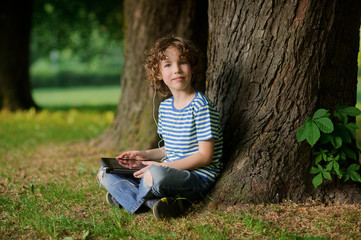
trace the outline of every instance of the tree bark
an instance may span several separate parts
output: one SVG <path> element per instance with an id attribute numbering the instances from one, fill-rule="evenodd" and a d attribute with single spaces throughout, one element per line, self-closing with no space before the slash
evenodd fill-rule
<path id="1" fill-rule="evenodd" d="M 8 109 L 12 111 L 20 109 L 28 109 L 32 107 L 38 108 L 31 97 L 31 87 L 29 77 L 29 43 L 31 22 L 32 0 L 26 1 L 19 6 L 16 2 L 8 2 L 2 5 L 0 9 L 0 28 L 2 32 L 0 39 L 0 54 L 1 58 L 0 63 L 0 109 Z"/>
<path id="2" fill-rule="evenodd" d="M 301 0 L 291 1 L 225 1 L 209 1 L 209 37 L 207 78 L 208 82 L 207 94 L 215 103 L 220 111 L 224 133 L 224 160 L 228 163 L 212 194 L 212 199 L 233 204 L 241 202 L 276 202 L 284 198 L 295 200 L 302 200 L 314 192 L 309 171 L 311 161 L 311 150 L 306 143 L 299 144 L 296 139 L 296 132 L 307 116 L 320 107 L 333 109 L 336 104 L 356 105 L 357 66 L 361 5 L 357 0 L 340 1 L 336 0 L 322 1 Z"/>
<path id="3" fill-rule="evenodd" d="M 123 149 L 128 148 L 147 148 L 154 147 L 157 141 L 156 126 L 153 120 L 152 106 L 153 90 L 149 87 L 145 81 L 145 71 L 143 66 L 145 61 L 145 56 L 144 52 L 150 48 L 156 40 L 167 35 L 174 34 L 188 39 L 192 39 L 200 48 L 206 48 L 208 30 L 207 13 L 207 1 L 203 0 L 194 1 L 194 0 L 181 1 L 173 0 L 161 0 L 153 1 L 141 0 L 137 1 L 125 0 L 124 5 L 126 27 L 124 52 L 125 58 L 125 62 L 121 81 L 122 91 L 115 118 L 113 124 L 98 138 L 93 143 L 108 147 L 114 147 Z M 155 117 L 157 117 L 157 108 L 160 101 L 159 96 L 155 103 Z"/>

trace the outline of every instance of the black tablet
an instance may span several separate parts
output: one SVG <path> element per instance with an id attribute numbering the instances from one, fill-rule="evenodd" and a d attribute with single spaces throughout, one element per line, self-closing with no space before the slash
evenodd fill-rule
<path id="1" fill-rule="evenodd" d="M 107 174 L 108 173 L 116 174 L 129 175 L 133 175 L 133 173 L 145 167 L 146 166 L 142 164 L 142 161 L 131 159 L 120 159 L 119 161 L 115 158 L 101 158 L 100 162 L 103 166 Z"/>

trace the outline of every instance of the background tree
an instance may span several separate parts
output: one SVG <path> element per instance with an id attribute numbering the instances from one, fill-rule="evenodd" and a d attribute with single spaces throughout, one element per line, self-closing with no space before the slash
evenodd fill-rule
<path id="1" fill-rule="evenodd" d="M 91 0 L 81 0 L 77 1 L 63 0 L 34 0 L 33 15 L 33 25 L 31 33 L 31 83 L 34 88 L 49 87 L 105 85 L 119 85 L 121 70 L 123 63 L 122 45 L 123 33 L 123 16 L 122 1 L 116 0 L 110 0 L 102 2 Z"/>
<path id="2" fill-rule="evenodd" d="M 0 8 L 0 24 L 2 31 L 2 35 L 0 39 L 0 87 L 0 108 L 7 108 L 11 110 L 26 109 L 36 106 L 31 96 L 31 86 L 29 78 L 29 63 L 33 63 L 40 58 L 48 59 L 50 52 L 54 51 L 56 55 L 66 48 L 68 55 L 76 55 L 80 62 L 85 62 L 96 58 L 95 56 L 114 50 L 114 48 L 105 48 L 97 45 L 99 39 L 107 42 L 108 47 L 112 41 L 122 39 L 123 14 L 121 1 L 111 0 L 99 4 L 99 1 L 91 0 L 86 1 L 42 0 L 26 1 L 21 7 L 15 2 L 8 1 Z M 43 79 L 37 79 L 34 85 L 43 85 L 48 86 L 66 82 L 75 85 L 70 77 L 74 78 L 74 74 L 59 74 L 58 79 L 51 79 L 47 76 Z M 93 77 L 95 83 L 99 85 L 99 80 L 113 82 L 113 72 L 106 76 L 98 77 Z M 83 76 L 76 79 L 86 83 L 93 76 Z M 115 80 L 119 83 L 120 70 L 119 69 Z M 31 57 L 29 53 L 29 44 L 31 48 Z"/>
<path id="3" fill-rule="evenodd" d="M 96 34 L 101 35 L 109 42 L 116 40 L 119 41 L 123 39 L 123 16 L 122 1 L 116 0 L 110 0 L 99 3 L 99 1 L 93 0 L 80 0 L 76 1 L 62 0 L 34 0 L 33 13 L 32 41 L 31 45 L 33 50 L 32 55 L 32 62 L 43 56 L 48 56 L 52 50 L 70 49 L 76 55 L 85 60 L 93 57 L 103 50 L 94 48 L 92 35 Z"/>
<path id="4" fill-rule="evenodd" d="M 28 67 L 29 67 L 29 36 L 31 24 L 31 18 L 32 0 L 23 2 L 21 6 L 16 2 L 12 1 L 8 1 L 0 7 L 0 28 L 2 32 L 0 39 L 0 54 L 1 58 L 0 63 L 0 109 L 4 108 L 9 110 L 28 109 L 36 106 L 31 96 L 31 92 Z"/>
<path id="5" fill-rule="evenodd" d="M 334 109 L 336 104 L 355 105 L 356 101 L 357 67 L 361 5 L 358 0 L 342 1 L 335 0 L 325 1 L 227 1 L 209 1 L 209 17 L 210 35 L 208 52 L 207 93 L 214 101 L 220 111 L 225 134 L 224 158 L 228 163 L 223 175 L 216 185 L 212 194 L 213 199 L 233 203 L 244 201 L 251 202 L 270 202 L 285 198 L 300 200 L 312 192 L 313 188 L 310 183 L 312 178 L 308 172 L 311 162 L 311 151 L 307 145 L 296 143 L 296 131 L 302 122 L 318 108 Z"/>
<path id="6" fill-rule="evenodd" d="M 125 63 L 121 80 L 122 84 L 122 91 L 114 122 L 94 143 L 109 147 L 118 147 L 120 142 L 121 148 L 144 148 L 155 147 L 158 140 L 156 133 L 156 128 L 152 116 L 152 99 L 154 92 L 145 82 L 145 71 L 143 65 L 145 61 L 145 56 L 144 52 L 150 48 L 158 38 L 172 34 L 182 36 L 186 38 L 191 39 L 199 46 L 205 50 L 207 42 L 207 1 L 201 0 L 196 1 L 192 0 L 181 1 L 173 0 L 166 0 L 152 1 L 142 0 L 138 1 L 126 0 L 124 4 L 125 20 L 126 24 L 124 53 Z M 157 108 L 159 101 L 159 97 L 155 105 Z"/>

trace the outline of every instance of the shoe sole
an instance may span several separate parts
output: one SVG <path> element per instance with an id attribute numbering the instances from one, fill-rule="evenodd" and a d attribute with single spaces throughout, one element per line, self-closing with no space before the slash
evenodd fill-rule
<path id="1" fill-rule="evenodd" d="M 112 207 L 116 207 L 118 206 L 114 205 L 113 201 L 108 199 L 112 196 L 111 195 L 108 191 L 105 196 L 106 202 L 108 206 Z"/>

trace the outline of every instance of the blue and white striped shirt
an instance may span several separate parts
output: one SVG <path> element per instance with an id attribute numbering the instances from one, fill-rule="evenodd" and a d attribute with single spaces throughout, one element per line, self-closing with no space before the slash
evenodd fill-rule
<path id="1" fill-rule="evenodd" d="M 222 154 L 223 137 L 221 127 L 220 129 L 219 114 L 214 105 L 206 96 L 199 92 L 197 92 L 195 97 L 191 103 L 186 107 L 180 110 L 174 108 L 173 102 L 174 98 L 172 97 L 162 102 L 159 107 L 158 124 L 158 132 L 162 137 L 164 141 L 167 158 L 164 162 L 169 162 L 179 160 L 198 152 L 199 148 L 198 142 L 208 140 L 213 138 L 215 143 L 214 148 L 213 161 L 208 165 L 192 170 L 197 174 L 214 182 L 220 173 L 223 165 L 220 161 Z"/>

